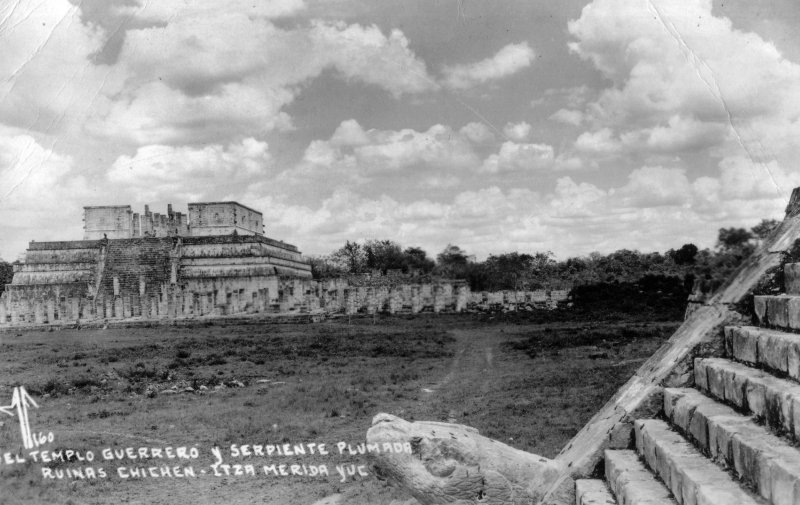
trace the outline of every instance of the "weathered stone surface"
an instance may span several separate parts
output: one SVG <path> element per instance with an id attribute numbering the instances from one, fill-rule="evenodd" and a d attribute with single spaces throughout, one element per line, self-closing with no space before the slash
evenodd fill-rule
<path id="1" fill-rule="evenodd" d="M 738 360 L 753 364 L 758 363 L 758 342 L 760 333 L 760 329 L 756 327 L 725 327 L 725 334 L 726 351 L 728 355 Z"/>
<path id="2" fill-rule="evenodd" d="M 660 482 L 656 478 L 654 474 L 647 469 L 633 450 L 606 450 L 605 455 L 605 469 L 606 481 L 621 505 L 675 505 L 675 501 L 671 497 L 670 491 Z"/>
<path id="3" fill-rule="evenodd" d="M 714 396 L 721 399 L 725 399 L 725 393 L 724 368 L 709 366 L 705 368 L 708 385 L 708 391 Z"/>
<path id="4" fill-rule="evenodd" d="M 658 481 L 653 473 L 646 468 L 635 451 L 627 450 L 612 451 L 608 450 L 605 455 L 606 480 L 620 504 L 629 505 L 675 505 L 670 492 L 662 483 Z"/>
<path id="5" fill-rule="evenodd" d="M 665 416 L 696 441 L 702 447 L 708 448 L 713 455 L 715 447 L 711 447 L 709 440 L 710 435 L 705 420 L 709 415 L 723 415 L 733 411 L 728 407 L 718 403 L 704 396 L 698 390 L 679 388 L 666 388 L 664 400 L 665 410 Z M 703 409 L 698 409 L 699 403 L 687 401 L 685 395 L 692 392 L 708 400 Z"/>
<path id="6" fill-rule="evenodd" d="M 791 295 L 767 295 L 754 297 L 754 304 L 755 312 L 760 324 L 764 326 L 770 326 L 789 329 L 800 330 L 800 295 L 793 294 Z"/>
<path id="7" fill-rule="evenodd" d="M 708 390 L 708 372 L 705 366 L 705 362 L 701 358 L 696 358 L 694 364 L 695 386 L 703 390 Z"/>
<path id="8" fill-rule="evenodd" d="M 754 311 L 757 318 L 760 324 L 767 324 L 766 316 L 767 312 L 767 300 L 768 296 L 763 295 L 759 296 L 754 296 Z"/>
<path id="9" fill-rule="evenodd" d="M 580 479 L 575 481 L 576 505 L 616 505 L 617 503 L 604 481 L 597 479 Z"/>
<path id="10" fill-rule="evenodd" d="M 666 389 L 665 394 L 665 407 L 669 403 L 675 406 L 668 417 L 679 429 L 691 433 L 699 447 L 708 451 L 710 456 L 735 471 L 739 478 L 753 488 L 763 497 L 775 505 L 790 505 L 800 502 L 800 453 L 786 441 L 775 435 L 749 418 L 739 414 L 728 406 L 715 402 L 695 389 Z M 674 414 L 682 408 L 693 413 L 688 420 Z M 707 437 L 698 437 L 695 433 L 708 433 Z"/>
<path id="11" fill-rule="evenodd" d="M 789 340 L 786 339 L 786 334 L 772 332 L 768 333 L 763 333 L 758 340 L 758 352 L 760 363 L 771 369 L 787 372 L 788 368 L 788 348 Z"/>
<path id="12" fill-rule="evenodd" d="M 800 435 L 800 385 L 790 381 L 777 378 L 765 372 L 723 359 L 715 358 L 697 359 L 696 373 L 707 372 L 708 376 L 720 377 L 723 383 L 728 383 L 727 391 L 743 390 L 743 394 L 724 394 L 725 387 L 721 396 L 709 388 L 701 388 L 720 400 L 724 400 L 763 418 L 769 426 L 796 438 Z"/>
<path id="13" fill-rule="evenodd" d="M 784 286 L 787 294 L 796 295 L 800 295 L 800 263 L 788 263 L 784 265 Z"/>
<path id="14" fill-rule="evenodd" d="M 727 504 L 750 505 L 764 505 L 763 500 L 744 489 L 724 471 L 704 456 L 692 445 L 661 420 L 639 420 L 634 424 L 637 435 L 637 448 L 644 457 L 649 467 L 657 473 L 672 492 L 676 502 L 682 505 L 712 505 Z"/>
<path id="15" fill-rule="evenodd" d="M 369 453 L 378 475 L 407 490 L 423 505 L 451 503 L 467 504 L 518 505 L 538 502 L 564 469 L 562 463 L 516 449 L 481 435 L 473 428 L 460 425 L 435 422 L 409 422 L 388 414 L 377 414 L 367 434 L 367 444 L 390 444 L 394 447 L 409 447 L 408 451 L 382 451 Z M 572 482 L 571 490 L 574 494 L 575 487 Z M 568 501 L 575 503 L 574 495 Z"/>
<path id="16" fill-rule="evenodd" d="M 731 330 L 731 338 L 732 356 L 736 359 L 752 363 L 785 373 L 796 379 L 800 379 L 800 335 L 772 330 L 750 327 L 742 327 Z"/>
<path id="17" fill-rule="evenodd" d="M 788 303 L 788 323 L 790 329 L 796 330 L 800 330 L 800 296 L 793 295 L 790 299 Z"/>
<path id="18" fill-rule="evenodd" d="M 766 319 L 771 326 L 776 326 L 782 328 L 788 328 L 788 307 L 789 297 L 784 295 L 779 295 L 775 296 L 767 296 L 767 314 Z"/>

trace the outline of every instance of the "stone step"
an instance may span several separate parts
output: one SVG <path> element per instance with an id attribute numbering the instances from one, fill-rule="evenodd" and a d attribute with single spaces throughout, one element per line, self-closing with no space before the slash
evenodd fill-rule
<path id="1" fill-rule="evenodd" d="M 653 419 L 635 421 L 634 425 L 637 449 L 644 457 L 648 465 L 662 480 L 671 491 L 676 502 L 682 505 L 720 505 L 724 504 L 751 505 L 763 505 L 769 503 L 740 486 L 731 476 L 710 460 L 701 454 L 693 445 L 672 429 L 664 421 Z"/>
<path id="2" fill-rule="evenodd" d="M 784 286 L 787 294 L 794 295 L 800 295 L 800 263 L 788 263 L 784 265 Z"/>
<path id="3" fill-rule="evenodd" d="M 621 505 L 675 505 L 671 492 L 660 482 L 656 478 L 654 474 L 646 468 L 635 451 L 631 450 L 605 450 L 605 467 L 606 481 L 616 497 L 617 502 Z"/>
<path id="4" fill-rule="evenodd" d="M 730 407 L 714 401 L 695 389 L 666 388 L 664 392 L 664 411 L 666 416 L 677 427 L 695 441 L 697 445 L 725 468 L 733 470 L 740 480 L 774 505 L 792 505 L 800 503 L 800 452 L 785 440 L 773 434 L 766 428 L 755 423 L 752 418 L 739 414 Z"/>
<path id="5" fill-rule="evenodd" d="M 599 479 L 578 479 L 575 481 L 576 501 L 576 505 L 616 505 L 617 503 L 604 481 Z"/>
<path id="6" fill-rule="evenodd" d="M 727 355 L 737 360 L 761 366 L 784 373 L 795 379 L 800 379 L 800 335 L 750 326 L 743 327 L 725 327 L 725 344 Z"/>
<path id="7" fill-rule="evenodd" d="M 791 329 L 800 330 L 800 296 L 794 295 L 780 294 L 782 295 L 762 295 L 754 296 L 754 309 L 760 325 Z"/>
<path id="8" fill-rule="evenodd" d="M 694 374 L 697 387 L 710 395 L 763 419 L 765 423 L 779 434 L 783 434 L 796 440 L 800 437 L 800 385 L 785 379 L 780 379 L 766 372 L 721 358 L 695 358 Z"/>

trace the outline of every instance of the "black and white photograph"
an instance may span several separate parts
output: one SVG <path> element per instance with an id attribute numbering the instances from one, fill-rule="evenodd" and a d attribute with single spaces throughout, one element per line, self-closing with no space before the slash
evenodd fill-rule
<path id="1" fill-rule="evenodd" d="M 790 0 L 0 0 L 0 505 L 616 505 L 800 505 L 800 3 Z"/>

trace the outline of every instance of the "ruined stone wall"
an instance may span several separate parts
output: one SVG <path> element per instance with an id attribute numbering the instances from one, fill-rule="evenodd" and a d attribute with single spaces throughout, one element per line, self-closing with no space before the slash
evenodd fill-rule
<path id="1" fill-rule="evenodd" d="M 466 282 L 424 277 L 373 274 L 316 281 L 311 278 L 310 266 L 294 246 L 258 235 L 239 236 L 167 237 L 143 237 L 109 240 L 30 243 L 24 263 L 16 265 L 14 279 L 0 299 L 0 325 L 53 324 L 80 321 L 212 317 L 254 314 L 303 313 L 336 315 L 389 313 L 454 312 L 466 310 L 470 301 L 470 293 Z"/>
<path id="2" fill-rule="evenodd" d="M 231 235 L 235 230 L 238 234 L 251 235 L 264 235 L 263 217 L 261 213 L 235 202 L 212 202 L 210 203 L 192 203 L 188 204 L 190 234 L 194 236 L 209 235 Z"/>
<path id="3" fill-rule="evenodd" d="M 130 206 L 100 206 L 96 207 L 84 207 L 84 239 L 87 240 L 107 238 L 112 239 L 128 238 L 133 236 L 133 214 Z"/>
<path id="4" fill-rule="evenodd" d="M 54 283 L 50 284 L 26 285 L 8 285 L 0 300 L 0 325 L 47 324 L 57 324 L 65 322 L 74 322 L 79 319 L 92 318 L 92 308 L 86 283 Z"/>
<path id="5" fill-rule="evenodd" d="M 188 219 L 188 216 L 179 212 L 173 212 L 171 203 L 167 209 L 167 214 L 151 213 L 148 205 L 145 205 L 145 212 L 141 216 L 135 213 L 133 216 L 134 228 L 134 237 L 162 237 L 185 236 L 190 235 Z"/>
<path id="6" fill-rule="evenodd" d="M 310 268 L 295 247 L 262 236 L 238 236 L 176 237 L 46 243 L 31 243 L 24 264 L 16 266 L 15 277 L 0 302 L 0 324 L 56 323 L 75 320 L 188 318 L 256 314 L 303 313 L 336 315 L 459 312 L 467 310 L 527 310 L 553 308 L 568 300 L 568 292 L 556 290 L 483 292 L 472 293 L 465 281 L 438 279 L 426 276 L 382 275 L 376 273 L 321 280 L 311 280 Z"/>
<path id="7" fill-rule="evenodd" d="M 74 284 L 11 285 L 0 301 L 0 325 L 55 324 L 74 321 L 216 317 L 250 314 L 291 314 L 291 313 L 328 314 L 331 315 L 377 314 L 376 313 L 431 313 L 465 311 L 469 297 L 469 287 L 462 281 L 444 280 L 431 283 L 350 286 L 346 278 L 317 281 L 307 277 L 281 277 L 256 265 L 216 266 L 212 268 L 181 267 L 180 246 L 168 239 L 133 239 L 128 241 L 113 241 L 98 251 L 99 262 L 106 265 L 99 279 L 91 276 L 84 282 Z M 238 265 L 242 258 L 228 259 Z M 140 264 L 143 255 L 147 258 Z"/>
<path id="8" fill-rule="evenodd" d="M 569 290 L 555 289 L 551 290 L 519 291 L 508 290 L 493 292 L 473 292 L 469 294 L 468 307 L 475 310 L 519 310 L 552 309 L 569 302 Z"/>
<path id="9" fill-rule="evenodd" d="M 108 240 L 30 243 L 24 263 L 16 265 L 14 278 L 0 299 L 0 325 L 49 324 L 93 320 L 139 318 L 146 319 L 228 315 L 240 313 L 277 312 L 281 310 L 314 309 L 319 305 L 281 297 L 279 274 L 310 279 L 310 268 L 295 246 L 259 236 L 239 237 L 148 237 Z"/>

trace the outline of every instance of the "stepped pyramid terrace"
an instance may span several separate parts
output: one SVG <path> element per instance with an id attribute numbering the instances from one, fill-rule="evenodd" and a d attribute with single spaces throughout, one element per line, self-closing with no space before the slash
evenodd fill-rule
<path id="1" fill-rule="evenodd" d="M 235 202 L 189 203 L 189 215 L 173 212 L 170 204 L 166 214 L 151 213 L 146 205 L 144 214 L 132 213 L 130 206 L 84 207 L 84 240 L 49 242 L 30 242 L 23 263 L 15 265 L 14 278 L 0 297 L 0 325 L 51 324 L 100 319 L 177 317 L 189 315 L 217 315 L 261 310 L 280 302 L 280 282 L 289 283 L 311 277 L 310 266 L 295 246 L 263 236 L 262 214 Z"/>

